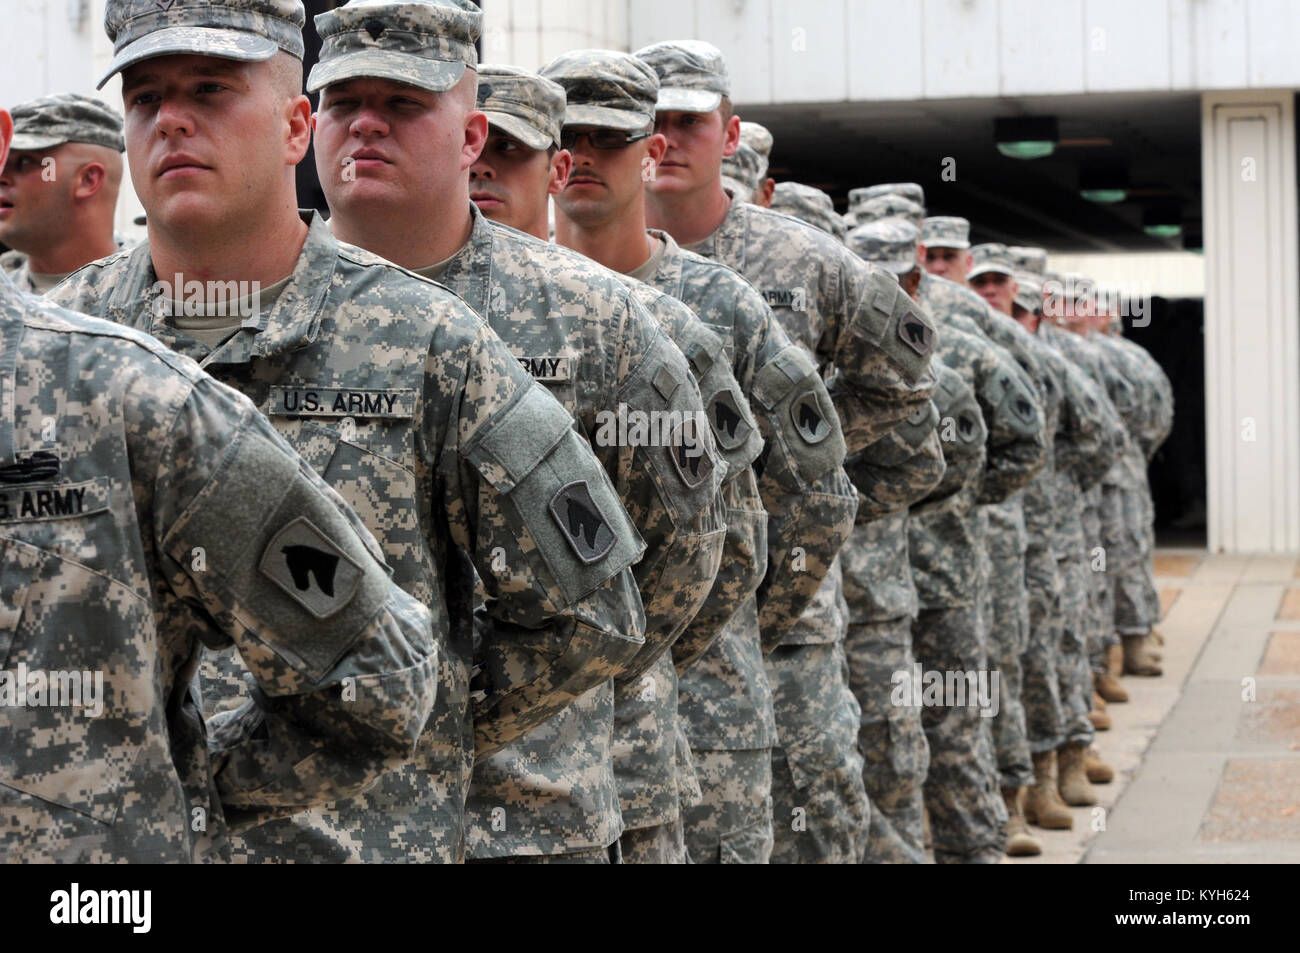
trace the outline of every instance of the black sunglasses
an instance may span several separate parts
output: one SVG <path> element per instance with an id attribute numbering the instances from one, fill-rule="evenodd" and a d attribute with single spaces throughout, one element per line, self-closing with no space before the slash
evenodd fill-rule
<path id="1" fill-rule="evenodd" d="M 593 149 L 608 150 L 620 149 L 653 135 L 653 130 L 631 133 L 613 129 L 601 128 L 580 132 L 567 129 L 562 130 L 560 142 L 562 149 L 571 150 L 581 138 L 586 138 Z"/>

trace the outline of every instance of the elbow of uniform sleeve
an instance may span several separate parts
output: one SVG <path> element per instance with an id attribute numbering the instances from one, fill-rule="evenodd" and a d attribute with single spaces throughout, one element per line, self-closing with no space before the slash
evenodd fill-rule
<path id="1" fill-rule="evenodd" d="M 313 687 L 286 695 L 270 695 L 266 682 L 259 682 L 249 702 L 213 717 L 210 730 L 217 787 L 222 803 L 242 811 L 272 808 L 305 808 L 356 795 L 369 787 L 380 775 L 409 761 L 435 702 L 437 687 L 437 654 L 431 643 L 431 620 L 427 610 L 398 589 L 349 653 Z"/>
<path id="2" fill-rule="evenodd" d="M 842 468 L 837 468 L 802 494 L 784 498 L 785 508 L 772 511 L 768 528 L 769 555 L 767 573 L 757 595 L 761 639 L 764 652 L 769 652 L 785 638 L 814 597 L 833 561 L 853 529 L 858 503 L 858 493 Z"/>
<path id="3" fill-rule="evenodd" d="M 542 633 L 530 632 L 531 641 L 543 640 L 549 648 L 541 662 L 528 668 L 530 677 L 513 676 L 503 690 L 495 691 L 473 707 L 476 755 L 481 758 L 493 753 L 553 717 L 586 692 L 622 672 L 644 645 L 645 616 L 635 579 L 630 568 L 621 571 L 580 600 L 563 615 L 552 620 Z M 499 630 L 493 637 L 496 642 L 509 645 L 511 640 Z M 506 622 L 491 620 L 497 630 L 512 628 Z M 507 658 L 502 668 L 519 668 Z"/>
<path id="4" fill-rule="evenodd" d="M 684 531 L 676 534 L 672 544 L 653 567 L 644 561 L 635 568 L 645 610 L 645 645 L 617 677 L 622 684 L 638 680 L 670 648 L 681 639 L 710 595 L 721 561 L 726 541 L 726 525 L 720 493 L 713 503 L 695 517 Z M 709 634 L 702 625 L 691 629 L 693 640 L 712 640 L 718 633 Z"/>

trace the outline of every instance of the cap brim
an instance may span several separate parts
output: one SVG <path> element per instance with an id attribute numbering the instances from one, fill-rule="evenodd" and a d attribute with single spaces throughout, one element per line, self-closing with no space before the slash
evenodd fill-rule
<path id="1" fill-rule="evenodd" d="M 987 273 L 994 273 L 1006 275 L 1008 277 L 1014 277 L 1013 273 L 1004 266 L 995 264 L 984 264 L 982 265 L 975 265 L 967 274 L 968 280 L 979 275 Z"/>
<path id="2" fill-rule="evenodd" d="M 467 67 L 464 62 L 436 60 L 388 50 L 368 49 L 345 54 L 317 63 L 311 71 L 306 87 L 307 93 L 314 93 L 329 85 L 361 77 L 390 80 L 434 92 L 446 92 L 459 82 Z"/>
<path id="3" fill-rule="evenodd" d="M 49 149 L 65 143 L 71 140 L 55 136 L 54 137 L 15 133 L 12 138 L 10 145 L 11 151 L 39 151 Z"/>
<path id="4" fill-rule="evenodd" d="M 202 55 L 248 62 L 264 61 L 272 57 L 280 48 L 272 40 L 243 31 L 208 27 L 171 27 L 152 32 L 129 44 L 116 54 L 107 71 L 95 86 L 100 90 L 113 75 L 138 62 L 159 56 L 181 54 Z"/>
<path id="5" fill-rule="evenodd" d="M 536 150 L 543 150 L 557 144 L 546 134 L 519 117 L 503 112 L 484 110 L 490 125 L 494 126 L 531 149 Z"/>
<path id="6" fill-rule="evenodd" d="M 593 126 L 631 132 L 640 131 L 652 125 L 655 117 L 624 110 L 590 104 L 571 104 L 566 107 L 563 123 L 567 126 Z"/>
<path id="7" fill-rule="evenodd" d="M 657 112 L 676 111 L 705 113 L 711 112 L 721 105 L 722 93 L 704 90 L 677 88 L 660 88 L 655 108 Z"/>

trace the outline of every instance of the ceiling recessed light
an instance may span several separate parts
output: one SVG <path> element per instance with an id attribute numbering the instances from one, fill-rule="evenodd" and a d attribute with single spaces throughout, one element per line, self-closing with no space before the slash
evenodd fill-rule
<path id="1" fill-rule="evenodd" d="M 998 151 L 1006 157 L 1026 160 L 1040 158 L 1050 155 L 1054 152 L 1058 138 L 1057 120 L 1053 117 L 1015 117 L 995 119 L 995 141 Z"/>

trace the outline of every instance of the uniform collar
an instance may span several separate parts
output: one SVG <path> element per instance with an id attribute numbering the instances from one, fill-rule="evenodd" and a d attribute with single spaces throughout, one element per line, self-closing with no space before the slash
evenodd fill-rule
<path id="1" fill-rule="evenodd" d="M 340 247 L 324 219 L 315 210 L 300 210 L 299 214 L 310 229 L 289 281 L 271 308 L 245 319 L 241 330 L 203 360 L 202 365 L 248 363 L 253 357 L 269 357 L 307 347 L 314 342 L 319 330 L 323 307 L 331 287 Z M 161 304 L 162 296 L 146 240 L 129 252 L 126 279 L 117 284 L 108 302 L 108 313 L 122 323 L 144 330 L 168 343 L 186 335 L 166 322 Z"/>
<path id="2" fill-rule="evenodd" d="M 494 233 L 498 227 L 484 216 L 475 204 L 470 202 L 470 211 L 472 222 L 470 237 L 457 253 L 450 258 L 444 272 L 437 280 L 453 290 L 478 314 L 486 318 L 489 312 Z"/>

